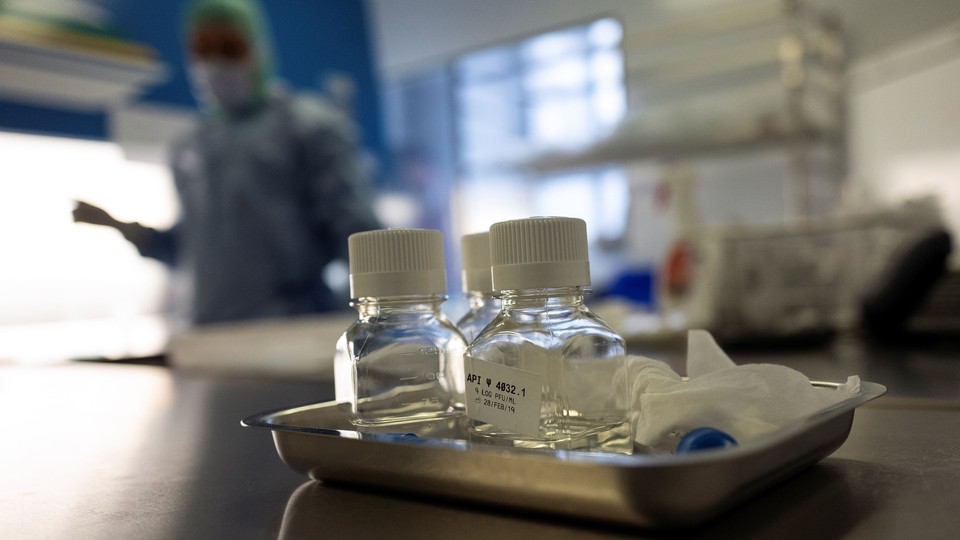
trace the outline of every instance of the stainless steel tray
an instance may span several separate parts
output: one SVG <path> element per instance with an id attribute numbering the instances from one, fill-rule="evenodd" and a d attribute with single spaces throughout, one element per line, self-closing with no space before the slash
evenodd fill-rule
<path id="1" fill-rule="evenodd" d="M 680 455 L 625 455 L 564 451 L 518 451 L 471 444 L 464 436 L 465 418 L 381 428 L 377 433 L 360 432 L 350 423 L 344 408 L 333 403 L 323 403 L 252 416 L 241 421 L 244 426 L 271 429 L 280 458 L 293 469 L 313 479 L 348 483 L 403 492 L 652 528 L 687 527 L 701 523 L 828 456 L 843 444 L 849 433 L 857 407 L 886 393 L 885 386 L 863 381 L 860 394 L 777 431 L 735 447 Z M 813 383 L 818 386 L 837 387 L 835 383 Z"/>

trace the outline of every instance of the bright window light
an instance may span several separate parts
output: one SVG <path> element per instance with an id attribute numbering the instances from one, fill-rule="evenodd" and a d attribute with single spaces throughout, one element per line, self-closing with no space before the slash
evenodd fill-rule
<path id="1" fill-rule="evenodd" d="M 514 176 L 492 174 L 485 176 L 485 182 L 466 182 L 458 185 L 455 195 L 455 204 L 459 211 L 456 213 L 460 218 L 459 228 L 465 234 L 487 231 L 491 223 L 527 217 L 529 209 L 527 185 Z"/>
<path id="2" fill-rule="evenodd" d="M 588 39 L 591 45 L 602 48 L 610 48 L 618 46 L 622 39 L 623 31 L 622 26 L 617 20 L 608 18 L 599 20 L 591 24 L 588 30 Z"/>
<path id="3" fill-rule="evenodd" d="M 171 227 L 178 213 L 171 176 L 163 166 L 128 162 L 114 143 L 6 133 L 0 133 L 0 153 L 3 157 L 0 190 L 0 253 L 4 253 L 0 276 L 0 361 L 14 359 L 136 354 L 157 353 L 165 338 L 161 314 L 165 308 L 168 273 L 161 264 L 141 258 L 134 248 L 112 229 L 72 223 L 73 200 L 84 200 L 102 207 L 119 219 L 161 228 Z M 91 321 L 106 321 L 103 331 L 91 327 Z"/>
<path id="4" fill-rule="evenodd" d="M 582 91 L 586 88 L 590 75 L 586 66 L 581 58 L 574 57 L 566 59 L 543 66 L 531 71 L 525 80 L 526 90 L 531 93 L 557 91 Z"/>
<path id="5" fill-rule="evenodd" d="M 619 51 L 613 50 L 604 50 L 596 52 L 592 55 L 589 62 L 590 74 L 592 80 L 597 81 L 598 85 L 605 83 L 609 86 L 618 86 L 615 84 L 609 84 L 623 80 L 624 72 L 623 58 Z"/>
<path id="6" fill-rule="evenodd" d="M 598 235 L 605 238 L 616 238 L 622 234 L 627 225 L 628 208 L 630 203 L 629 185 L 621 168 L 607 170 L 600 175 L 599 188 L 596 192 L 596 200 L 598 205 L 595 223 Z"/>
<path id="7" fill-rule="evenodd" d="M 504 77 L 509 74 L 514 67 L 515 50 L 507 47 L 488 50 L 474 54 L 461 61 L 457 67 L 458 76 L 466 81 L 479 82 L 492 78 Z"/>
<path id="8" fill-rule="evenodd" d="M 593 174 L 573 174 L 541 182 L 536 185 L 533 204 L 533 215 L 577 217 L 587 220 L 593 218 L 594 181 Z M 593 240 L 596 236 L 597 231 L 595 227 L 588 227 L 588 239 Z"/>
<path id="9" fill-rule="evenodd" d="M 521 45 L 521 51 L 525 59 L 530 62 L 544 62 L 571 55 L 582 53 L 586 45 L 583 33 L 578 29 L 548 33 L 531 39 Z"/>
<path id="10" fill-rule="evenodd" d="M 570 147 L 583 144 L 593 139 L 593 133 L 589 103 L 579 99 L 552 99 L 534 103 L 530 108 L 529 120 L 530 126 L 530 134 L 544 146 Z"/>
<path id="11" fill-rule="evenodd" d="M 591 95 L 591 102 L 595 120 L 599 125 L 609 129 L 615 127 L 618 122 L 622 119 L 626 112 L 626 98 L 624 90 L 620 88 L 599 89 Z"/>
<path id="12" fill-rule="evenodd" d="M 485 230 L 494 222 L 537 215 L 580 217 L 586 221 L 590 240 L 618 238 L 626 226 L 628 191 L 626 175 L 620 168 L 586 169 L 573 174 L 544 177 L 518 172 L 510 166 L 529 157 L 531 152 L 572 150 L 591 143 L 610 133 L 626 114 L 623 55 L 620 47 L 622 28 L 616 19 L 604 19 L 588 24 L 546 34 L 465 57 L 455 64 L 456 129 L 458 136 L 456 150 L 461 180 L 457 187 L 456 231 L 467 233 Z"/>

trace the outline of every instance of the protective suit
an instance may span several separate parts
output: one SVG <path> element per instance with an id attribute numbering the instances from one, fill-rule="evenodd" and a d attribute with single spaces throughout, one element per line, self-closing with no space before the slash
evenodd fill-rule
<path id="1" fill-rule="evenodd" d="M 207 108 L 200 127 L 172 147 L 172 167 L 182 208 L 181 222 L 170 231 L 143 230 L 135 243 L 142 254 L 182 267 L 190 280 L 193 298 L 191 318 L 196 324 L 296 314 L 342 308 L 320 277 L 323 267 L 336 258 L 346 258 L 347 238 L 351 233 L 379 228 L 371 208 L 371 198 L 360 172 L 352 125 L 342 113 L 313 99 L 295 97 L 269 88 L 269 61 L 262 20 L 252 3 L 239 0 L 205 0 L 194 5 L 187 16 L 190 32 L 200 25 L 221 21 L 244 30 L 253 46 L 252 62 L 240 68 L 254 71 L 245 99 L 220 95 L 231 92 L 228 75 L 217 83 L 217 64 L 192 61 L 198 95 Z"/>

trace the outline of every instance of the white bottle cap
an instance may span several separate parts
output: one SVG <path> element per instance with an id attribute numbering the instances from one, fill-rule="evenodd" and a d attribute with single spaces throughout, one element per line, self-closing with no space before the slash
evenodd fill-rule
<path id="1" fill-rule="evenodd" d="M 464 235 L 461 240 L 462 279 L 464 292 L 476 291 L 484 293 L 492 292 L 491 266 L 489 232 L 483 232 L 474 234 Z"/>
<path id="2" fill-rule="evenodd" d="M 537 217 L 497 223 L 490 227 L 490 238 L 493 287 L 496 291 L 581 286 L 590 286 L 589 262 L 585 221 L 580 219 L 560 217 Z"/>
<path id="3" fill-rule="evenodd" d="M 351 298 L 441 294 L 446 291 L 446 283 L 443 238 L 440 231 L 424 229 L 405 229 L 395 228 L 355 233 L 348 238 Z"/>

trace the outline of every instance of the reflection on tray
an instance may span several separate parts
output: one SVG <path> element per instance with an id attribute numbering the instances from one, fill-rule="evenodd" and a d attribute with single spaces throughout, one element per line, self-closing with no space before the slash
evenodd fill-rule
<path id="1" fill-rule="evenodd" d="M 451 501 L 399 497 L 311 481 L 298 487 L 287 502 L 278 539 L 285 540 L 320 537 L 397 538 L 448 538 L 489 540 L 493 538 L 563 538 L 571 535 L 571 521 L 559 522 L 543 513 L 505 513 L 483 512 L 485 506 L 445 504 Z M 608 536 L 597 531 L 597 523 L 582 523 L 584 534 L 589 530 L 599 538 Z M 482 518 L 482 526 L 473 525 Z"/>
<path id="2" fill-rule="evenodd" d="M 506 450 L 472 445 L 468 439 L 426 437 L 430 434 L 459 435 L 466 418 L 427 422 L 419 435 L 409 424 L 395 424 L 378 433 L 359 433 L 351 424 L 345 408 L 334 403 L 318 404 L 254 416 L 243 421 L 245 426 L 272 429 L 278 453 L 287 465 L 309 478 L 339 485 L 355 485 L 382 492 L 408 493 L 469 504 L 502 507 L 539 514 L 550 513 L 572 518 L 594 520 L 652 528 L 689 527 L 714 517 L 830 455 L 843 444 L 851 428 L 855 408 L 885 393 L 885 387 L 864 381 L 860 394 L 777 431 L 737 447 L 683 455 L 632 455 L 563 451 Z M 308 484 L 292 498 L 284 524 L 285 531 L 300 531 L 301 515 L 309 516 L 325 507 L 375 495 L 342 495 L 326 498 L 329 492 L 318 484 Z M 334 514 L 346 517 L 356 528 L 367 525 L 361 513 L 371 511 L 367 503 Z M 398 505 L 387 505 L 397 517 L 380 522 L 408 527 L 418 524 Z M 299 507 L 294 501 L 310 496 L 322 497 L 321 504 Z M 332 517 L 325 510 L 321 519 Z M 433 523 L 429 534 L 437 532 Z"/>
<path id="3" fill-rule="evenodd" d="M 417 498 L 309 480 L 297 488 L 287 501 L 278 538 L 284 540 L 319 537 L 362 537 L 379 538 L 422 537 L 490 540 L 494 538 L 635 538 L 637 530 L 590 521 L 559 519 L 554 515 L 532 511 L 498 511 L 488 505 L 460 504 L 456 500 L 437 498 Z M 841 537 L 863 519 L 872 503 L 874 495 L 854 489 L 848 478 L 835 467 L 816 467 L 791 481 L 768 491 L 764 496 L 708 524 L 710 536 L 720 538 L 739 538 L 769 536 L 773 526 L 795 538 Z M 847 463 L 854 471 L 869 476 L 878 472 L 861 463 Z"/>
<path id="4" fill-rule="evenodd" d="M 499 450 L 515 454 L 547 456 L 566 461 L 615 462 L 626 455 L 617 453 L 546 448 L 528 448 L 511 446 L 509 441 L 501 441 L 475 436 L 470 429 L 471 419 L 464 415 L 422 420 L 416 420 L 373 426 L 356 426 L 349 421 L 349 405 L 330 402 L 307 405 L 292 409 L 253 416 L 242 421 L 243 426 L 266 428 L 271 430 L 313 434 L 366 441 L 465 450 Z M 768 435 L 746 441 L 747 450 L 784 438 L 785 434 L 805 429 L 804 424 L 813 424 L 853 409 L 885 393 L 885 387 L 866 381 L 860 394 Z M 675 457 L 672 452 L 658 451 L 635 442 L 632 459 L 659 459 Z M 835 388 L 840 384 L 827 382 L 813 382 L 814 387 Z M 711 453 L 736 451 L 737 445 L 722 448 L 712 449 Z"/>

